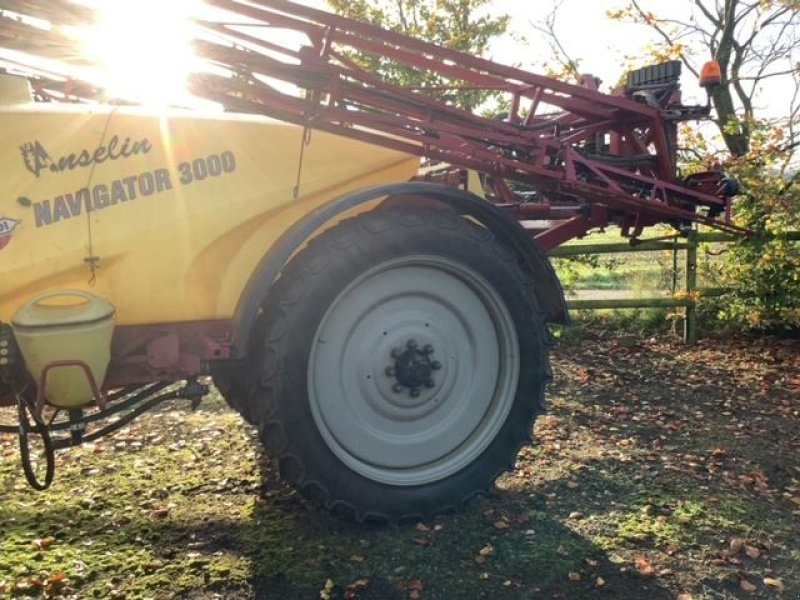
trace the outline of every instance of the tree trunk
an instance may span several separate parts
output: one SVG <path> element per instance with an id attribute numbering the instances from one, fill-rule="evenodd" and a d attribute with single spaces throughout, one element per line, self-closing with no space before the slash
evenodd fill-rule
<path id="1" fill-rule="evenodd" d="M 718 117 L 716 122 L 724 139 L 726 146 L 732 155 L 738 157 L 743 156 L 749 152 L 749 138 L 746 125 L 736 113 L 729 85 L 724 82 L 714 93 L 712 100 Z"/>

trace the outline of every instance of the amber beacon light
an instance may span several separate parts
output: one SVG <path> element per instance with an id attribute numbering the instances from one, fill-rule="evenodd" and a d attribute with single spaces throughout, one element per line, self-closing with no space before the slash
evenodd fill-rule
<path id="1" fill-rule="evenodd" d="M 701 71 L 699 84 L 707 90 L 709 94 L 713 93 L 714 89 L 720 85 L 722 81 L 722 74 L 720 65 L 715 59 L 704 64 Z"/>

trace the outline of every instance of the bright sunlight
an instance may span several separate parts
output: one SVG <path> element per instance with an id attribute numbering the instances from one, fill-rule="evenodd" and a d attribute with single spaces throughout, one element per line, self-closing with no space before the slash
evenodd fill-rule
<path id="1" fill-rule="evenodd" d="M 77 32 L 84 43 L 87 56 L 98 63 L 100 80 L 111 95 L 134 100 L 151 105 L 192 104 L 192 98 L 185 87 L 188 74 L 197 61 L 191 49 L 192 27 L 191 17 L 197 14 L 199 2 L 195 0 L 139 0 L 135 2 L 122 2 L 118 0 L 94 0 L 90 3 L 99 10 L 100 16 L 93 27 Z"/>

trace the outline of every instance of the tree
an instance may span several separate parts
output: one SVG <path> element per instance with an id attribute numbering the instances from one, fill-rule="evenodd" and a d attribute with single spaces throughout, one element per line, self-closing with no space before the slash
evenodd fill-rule
<path id="1" fill-rule="evenodd" d="M 800 4 L 797 0 L 696 0 L 671 3 L 670 14 L 656 14 L 646 8 L 645 0 L 631 0 L 625 8 L 608 12 L 610 18 L 631 20 L 651 28 L 660 41 L 651 54 L 658 58 L 679 58 L 690 72 L 699 77 L 701 63 L 713 58 L 719 62 L 723 77 L 722 84 L 713 92 L 712 99 L 716 114 L 716 124 L 731 156 L 745 156 L 750 148 L 750 139 L 757 116 L 756 99 L 760 88 L 768 80 L 782 78 L 796 82 L 800 49 Z M 794 134 L 800 104 L 795 84 L 793 94 L 789 94 L 787 110 L 783 119 L 790 132 Z M 793 149 L 796 142 L 793 134 L 786 148 Z"/>
<path id="2" fill-rule="evenodd" d="M 579 83 L 581 78 L 581 59 L 571 55 L 566 49 L 558 32 L 557 22 L 564 0 L 554 0 L 551 11 L 539 21 L 529 23 L 533 30 L 540 34 L 549 47 L 551 60 L 545 63 L 545 75 L 554 78 L 571 83 Z"/>
<path id="3" fill-rule="evenodd" d="M 647 9 L 644 0 L 630 0 L 626 7 L 608 14 L 613 19 L 628 19 L 651 28 L 660 40 L 650 54 L 657 59 L 679 58 L 689 71 L 699 77 L 701 62 L 711 59 L 719 61 L 723 83 L 711 94 L 716 124 L 729 156 L 723 158 L 726 169 L 741 181 L 744 191 L 737 201 L 736 212 L 738 223 L 754 232 L 754 237 L 735 243 L 719 265 L 718 284 L 731 290 L 715 307 L 717 316 L 726 321 L 753 328 L 775 330 L 800 328 L 800 244 L 788 241 L 784 233 L 800 228 L 800 194 L 794 185 L 798 178 L 795 150 L 800 142 L 797 129 L 800 109 L 800 1 L 789 0 L 684 0 L 672 14 L 655 14 Z M 772 116 L 759 111 L 759 93 L 764 86 L 779 81 L 786 97 L 769 97 Z M 696 152 L 704 145 L 695 143 L 695 154 L 684 167 L 691 169 L 694 163 L 712 162 Z M 701 141 L 695 130 L 687 126 L 684 142 Z"/>
<path id="4" fill-rule="evenodd" d="M 509 19 L 507 15 L 493 17 L 488 15 L 489 0 L 328 0 L 328 4 L 339 14 L 437 44 L 441 46 L 479 56 L 485 55 L 492 40 L 506 32 Z M 383 56 L 362 54 L 353 58 L 362 66 L 387 81 L 413 88 L 419 88 L 460 107 L 471 110 L 480 105 L 488 95 L 480 90 L 465 89 L 460 81 L 452 81 L 426 71 L 401 65 Z"/>

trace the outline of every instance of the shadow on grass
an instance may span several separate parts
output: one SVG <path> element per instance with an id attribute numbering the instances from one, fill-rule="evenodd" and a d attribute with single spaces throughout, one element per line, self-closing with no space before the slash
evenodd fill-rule
<path id="1" fill-rule="evenodd" d="M 417 588 L 423 598 L 578 598 L 613 597 L 661 599 L 674 597 L 654 578 L 642 577 L 632 569 L 620 571 L 619 559 L 568 526 L 569 515 L 561 508 L 551 506 L 557 497 L 574 492 L 557 480 L 531 493 L 501 490 L 470 502 L 463 512 L 440 516 L 432 522 L 396 525 L 360 524 L 344 521 L 305 504 L 294 493 L 272 483 L 272 475 L 265 471 L 266 485 L 273 489 L 259 500 L 253 514 L 254 527 L 247 532 L 252 566 L 255 598 L 317 598 L 323 583 L 332 581 L 330 598 L 405 599 Z M 584 518 L 605 514 L 611 507 L 601 499 L 634 500 L 638 487 L 586 470 L 581 474 L 579 486 L 594 490 L 591 506 L 583 501 Z M 283 535 L 275 536 L 276 529 L 283 529 Z"/>
<path id="2" fill-rule="evenodd" d="M 643 578 L 631 569 L 623 573 L 608 552 L 568 526 L 567 504 L 556 499 L 576 492 L 555 481 L 531 494 L 502 490 L 471 502 L 463 513 L 442 516 L 424 525 L 412 523 L 397 526 L 349 523 L 307 505 L 292 490 L 276 483 L 271 473 L 265 469 L 253 512 L 245 518 L 193 518 L 190 510 L 155 519 L 134 510 L 125 515 L 111 505 L 86 508 L 34 506 L 13 512 L 0 505 L 0 536 L 28 550 L 28 562 L 47 570 L 47 552 L 30 552 L 30 534 L 57 536 L 67 562 L 84 561 L 87 568 L 73 584 L 88 597 L 106 597 L 112 587 L 128 598 L 144 597 L 143 590 L 160 597 L 194 598 L 318 598 L 329 579 L 330 598 L 405 599 L 416 589 L 423 598 L 576 598 L 615 597 L 660 599 L 673 597 L 655 578 Z M 636 487 L 587 470 L 577 480 L 594 501 L 580 500 L 584 520 L 605 514 L 611 507 L 603 498 L 634 499 Z M 218 492 L 199 491 L 182 493 L 189 506 L 221 501 Z M 234 502 L 239 496 L 233 494 L 226 499 L 222 491 L 222 501 Z M 54 523 L 63 523 L 62 530 L 53 530 Z M 91 561 L 83 550 L 91 549 Z"/>

